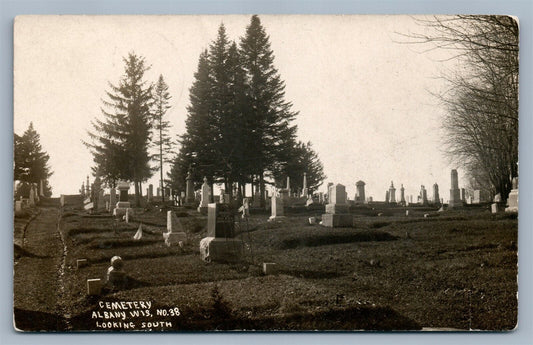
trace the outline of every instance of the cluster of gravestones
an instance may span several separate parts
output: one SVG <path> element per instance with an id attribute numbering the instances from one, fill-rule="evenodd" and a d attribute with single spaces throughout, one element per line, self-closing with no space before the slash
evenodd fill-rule
<path id="1" fill-rule="evenodd" d="M 44 187 L 46 182 L 45 180 L 41 180 L 38 188 L 37 183 L 32 183 L 30 186 L 29 194 L 27 198 L 20 196 L 19 200 L 15 200 L 15 212 L 21 212 L 24 207 L 33 207 L 37 205 L 42 197 L 44 197 Z M 17 189 L 17 184 L 15 181 L 14 186 L 14 191 L 18 190 Z"/>

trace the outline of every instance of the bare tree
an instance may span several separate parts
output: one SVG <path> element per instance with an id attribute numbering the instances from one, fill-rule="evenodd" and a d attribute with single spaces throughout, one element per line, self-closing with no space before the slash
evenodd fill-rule
<path id="1" fill-rule="evenodd" d="M 436 16 L 429 19 L 415 19 L 419 23 L 430 29 L 424 34 L 407 35 L 416 43 L 430 44 L 431 49 L 445 49 L 457 52 L 452 58 L 459 59 L 464 68 L 444 77 L 450 82 L 450 88 L 445 92 L 437 95 L 448 112 L 443 119 L 443 126 L 447 134 L 445 143 L 451 158 L 464 166 L 467 172 L 476 185 L 482 186 L 493 194 L 500 192 L 505 199 L 511 188 L 511 178 L 518 175 L 518 50 L 518 23 L 514 18 L 507 16 L 460 15 L 462 16 Z"/>

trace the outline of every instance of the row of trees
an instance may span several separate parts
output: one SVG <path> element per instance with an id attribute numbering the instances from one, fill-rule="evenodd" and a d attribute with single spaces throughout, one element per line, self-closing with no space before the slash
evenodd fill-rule
<path id="1" fill-rule="evenodd" d="M 155 85 L 145 80 L 144 73 L 150 69 L 143 58 L 132 52 L 124 59 L 125 69 L 124 73 L 117 86 L 109 82 L 109 89 L 106 93 L 107 99 L 103 100 L 104 107 L 102 108 L 103 120 L 97 119 L 92 123 L 94 130 L 88 132 L 91 142 L 85 142 L 92 152 L 95 165 L 92 170 L 110 187 L 115 187 L 118 180 L 123 179 L 134 183 L 136 202 L 139 206 L 142 193 L 142 183 L 152 176 L 158 168 L 163 182 L 163 164 L 171 150 L 172 144 L 169 133 L 170 123 L 163 117 L 170 107 L 169 103 L 170 97 L 167 84 L 161 74 Z M 150 160 L 158 161 L 158 167 L 150 167 Z M 157 154 L 149 154 L 155 146 Z"/>
<path id="2" fill-rule="evenodd" d="M 45 196 L 51 197 L 51 188 L 47 182 L 52 173 L 48 164 L 49 156 L 42 148 L 40 141 L 40 136 L 34 128 L 32 123 L 30 122 L 28 129 L 21 135 L 14 134 L 14 181 L 19 181 L 18 191 L 15 191 L 17 197 L 21 195 L 28 197 L 30 185 L 35 184 L 39 185 L 43 180 L 46 181 L 43 192 Z"/>
<path id="3" fill-rule="evenodd" d="M 185 190 L 186 177 L 190 171 L 198 188 L 205 175 L 211 184 L 222 183 L 230 194 L 235 186 L 244 194 L 244 186 L 249 183 L 259 186 L 263 196 L 267 182 L 280 185 L 288 176 L 292 178 L 294 188 L 301 188 L 303 172 L 307 173 L 308 189 L 316 189 L 325 178 L 322 165 L 310 143 L 296 142 L 296 126 L 291 123 L 297 114 L 292 109 L 291 103 L 284 100 L 284 84 L 273 64 L 274 56 L 270 46 L 269 39 L 257 16 L 253 16 L 239 45 L 228 40 L 224 25 L 220 26 L 217 39 L 200 56 L 194 82 L 190 90 L 190 104 L 187 108 L 186 132 L 179 136 L 180 149 L 171 160 L 172 168 L 168 175 L 167 183 L 176 190 Z M 103 118 L 94 120 L 89 136 L 92 141 L 84 143 L 91 149 L 95 165 L 93 169 L 107 185 L 114 187 L 120 178 L 134 183 L 137 203 L 140 203 L 142 183 L 152 176 L 156 169 L 151 168 L 150 161 L 158 160 L 161 181 L 163 181 L 163 163 L 168 160 L 172 151 L 172 143 L 169 131 L 170 124 L 165 118 L 171 96 L 162 75 L 155 84 L 146 81 L 144 75 L 150 68 L 143 58 L 131 52 L 124 60 L 125 72 L 117 85 L 110 83 L 102 109 Z M 149 155 L 154 146 L 157 154 Z"/>
<path id="4" fill-rule="evenodd" d="M 451 86 L 449 90 L 438 96 L 448 111 L 443 120 L 443 126 L 447 133 L 446 145 L 448 152 L 453 159 L 464 166 L 471 180 L 472 187 L 476 189 L 485 189 L 493 194 L 500 193 L 506 199 L 512 187 L 512 177 L 518 176 L 518 114 L 519 30 L 517 21 L 509 16 L 496 16 L 464 15 L 451 17 L 435 17 L 429 20 L 419 21 L 432 29 L 430 35 L 414 35 L 418 42 L 433 44 L 437 48 L 458 51 L 456 58 L 463 62 L 464 69 L 446 77 Z"/>
<path id="5" fill-rule="evenodd" d="M 303 143 L 296 140 L 296 126 L 292 123 L 298 113 L 292 110 L 292 104 L 285 100 L 285 85 L 274 65 L 274 55 L 267 35 L 258 16 L 254 15 L 238 45 L 228 38 L 223 23 L 219 28 L 217 37 L 208 48 L 200 54 L 195 80 L 190 90 L 190 104 L 187 109 L 186 131 L 179 139 L 181 146 L 169 175 L 173 188 L 183 190 L 186 175 L 191 172 L 194 181 L 199 185 L 205 175 L 210 184 L 221 183 L 230 194 L 235 184 L 240 193 L 244 194 L 244 186 L 250 183 L 260 190 L 262 197 L 265 192 L 265 184 L 270 183 L 282 186 L 287 176 L 291 177 L 293 189 L 301 188 L 303 173 L 307 173 L 308 188 L 312 190 L 318 188 L 325 178 L 321 162 L 309 143 Z"/>

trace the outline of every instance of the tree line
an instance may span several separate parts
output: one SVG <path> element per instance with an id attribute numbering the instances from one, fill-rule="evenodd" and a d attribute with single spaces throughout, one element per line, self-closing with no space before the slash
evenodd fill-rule
<path id="1" fill-rule="evenodd" d="M 518 113 L 519 31 L 518 22 L 510 16 L 488 15 L 461 15 L 450 17 L 437 16 L 427 20 L 418 20 L 421 24 L 431 29 L 429 34 L 412 35 L 418 43 L 432 44 L 435 48 L 451 50 L 458 52 L 455 57 L 463 63 L 464 70 L 445 76 L 451 87 L 441 94 L 437 95 L 447 111 L 441 123 L 447 134 L 445 142 L 449 156 L 466 169 L 472 189 L 485 189 L 493 195 L 500 193 L 505 200 L 512 187 L 512 178 L 518 176 Z"/>
<path id="2" fill-rule="evenodd" d="M 50 197 L 52 193 L 51 187 L 48 183 L 48 178 L 53 174 L 48 165 L 49 156 L 42 148 L 40 141 L 40 136 L 34 128 L 31 121 L 27 130 L 21 135 L 14 134 L 14 181 L 20 182 L 15 191 L 15 197 L 28 196 L 31 185 L 35 184 L 40 187 L 41 180 L 45 182 L 43 190 L 45 196 Z"/>
<path id="3" fill-rule="evenodd" d="M 322 164 L 310 144 L 296 141 L 297 126 L 292 123 L 298 113 L 292 110 L 292 104 L 285 100 L 284 83 L 274 65 L 274 55 L 267 35 L 258 16 L 252 16 L 251 21 L 239 43 L 228 39 L 224 25 L 220 25 L 217 38 L 200 54 L 198 65 L 190 91 L 185 133 L 178 136 L 179 149 L 175 150 L 169 132 L 170 124 L 165 118 L 171 96 L 162 75 L 156 84 L 146 81 L 144 75 L 150 68 L 144 58 L 132 52 L 124 59 L 125 67 L 124 74 L 117 85 L 110 83 L 102 109 L 103 119 L 95 119 L 89 132 L 90 142 L 85 142 L 92 152 L 94 163 L 93 170 L 110 186 L 114 187 L 119 178 L 134 182 L 136 199 L 140 202 L 142 185 L 158 168 L 163 182 L 163 163 L 171 158 L 172 167 L 167 176 L 166 184 L 177 191 L 185 191 L 185 177 L 190 173 L 198 188 L 205 176 L 211 184 L 223 184 L 226 192 L 232 194 L 234 186 L 244 196 L 244 186 L 250 183 L 264 195 L 267 183 L 280 186 L 287 176 L 291 177 L 293 189 L 301 188 L 303 173 L 307 173 L 308 188 L 315 189 L 325 180 Z M 155 159 L 159 167 L 152 168 L 149 163 Z M 157 153 L 150 156 L 150 150 L 155 147 Z"/>

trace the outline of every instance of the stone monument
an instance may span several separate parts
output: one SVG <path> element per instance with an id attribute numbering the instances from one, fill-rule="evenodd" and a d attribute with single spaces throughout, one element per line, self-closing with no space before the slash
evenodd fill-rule
<path id="1" fill-rule="evenodd" d="M 341 184 L 336 184 L 330 188 L 330 198 L 325 208 L 326 213 L 322 215 L 322 225 L 329 227 L 353 227 L 353 216 L 347 212 L 349 212 L 349 206 L 347 203 L 345 186 Z"/>
<path id="2" fill-rule="evenodd" d="M 396 203 L 395 194 L 396 189 L 395 188 L 393 184 L 393 181 L 391 181 L 391 186 L 389 188 L 389 202 L 392 203 Z"/>
<path id="3" fill-rule="evenodd" d="M 463 203 L 461 199 L 460 190 L 458 186 L 458 177 L 457 170 L 452 168 L 451 173 L 451 182 L 450 197 L 448 205 L 449 208 L 453 208 L 462 207 Z"/>
<path id="4" fill-rule="evenodd" d="M 405 187 L 404 189 L 403 184 L 401 184 L 400 193 L 400 204 L 404 206 L 407 204 L 405 198 Z"/>
<path id="5" fill-rule="evenodd" d="M 268 221 L 272 221 L 280 218 L 284 218 L 284 199 L 281 197 L 276 196 L 276 193 L 274 193 L 271 198 L 271 215 L 268 220 Z"/>
<path id="6" fill-rule="evenodd" d="M 426 190 L 424 185 L 421 185 L 420 196 L 420 204 L 424 206 L 426 206 L 428 205 L 427 190 Z"/>
<path id="7" fill-rule="evenodd" d="M 306 172 L 304 172 L 303 177 L 303 184 L 302 197 L 307 198 L 307 197 L 309 193 L 307 186 L 307 181 Z"/>
<path id="8" fill-rule="evenodd" d="M 211 194 L 210 187 L 207 182 L 207 178 L 205 177 L 204 177 L 202 186 L 201 187 L 201 199 L 200 204 L 197 210 L 202 214 L 207 214 L 208 205 L 209 203 L 209 199 Z"/>
<path id="9" fill-rule="evenodd" d="M 130 209 L 130 214 L 133 214 L 133 211 L 130 206 L 131 206 L 128 198 L 128 194 L 129 188 L 130 186 L 128 182 L 124 181 L 119 181 L 117 185 L 117 189 L 119 190 L 119 200 L 116 204 L 116 208 L 113 211 L 113 215 L 121 217 L 125 215 L 127 209 Z"/>
<path id="10" fill-rule="evenodd" d="M 185 202 L 189 205 L 193 205 L 195 202 L 194 183 L 193 184 L 192 174 L 190 169 L 186 178 L 186 198 Z"/>
<path id="11" fill-rule="evenodd" d="M 508 207 L 504 210 L 507 212 L 518 212 L 519 199 L 518 178 L 519 177 L 514 177 L 512 180 L 512 189 L 510 193 L 509 194 L 507 201 L 507 205 Z"/>
<path id="12" fill-rule="evenodd" d="M 437 183 L 436 182 L 433 186 L 433 203 L 438 206 L 440 203 L 439 188 Z"/>
<path id="13" fill-rule="evenodd" d="M 213 261 L 222 262 L 232 262 L 239 261 L 243 254 L 244 250 L 244 246 L 242 240 L 235 238 L 235 214 L 230 205 L 226 204 L 210 203 L 208 207 L 207 237 L 203 238 L 200 242 L 200 253 L 202 260 L 209 262 Z"/>
<path id="14" fill-rule="evenodd" d="M 149 202 L 153 201 L 153 184 L 149 184 L 148 188 L 147 199 Z"/>
<path id="15" fill-rule="evenodd" d="M 111 266 L 108 268 L 106 276 L 106 282 L 110 287 L 115 288 L 119 288 L 124 286 L 126 282 L 127 277 L 123 269 L 123 262 L 120 256 L 114 256 L 111 260 Z"/>
<path id="16" fill-rule="evenodd" d="M 163 233 L 163 237 L 167 246 L 178 245 L 181 241 L 184 245 L 187 241 L 187 236 L 183 229 L 181 223 L 173 211 L 167 211 L 167 232 Z"/>
<path id="17" fill-rule="evenodd" d="M 362 204 L 366 202 L 365 191 L 365 182 L 361 180 L 360 180 L 356 182 L 356 194 L 354 199 L 356 204 Z"/>

